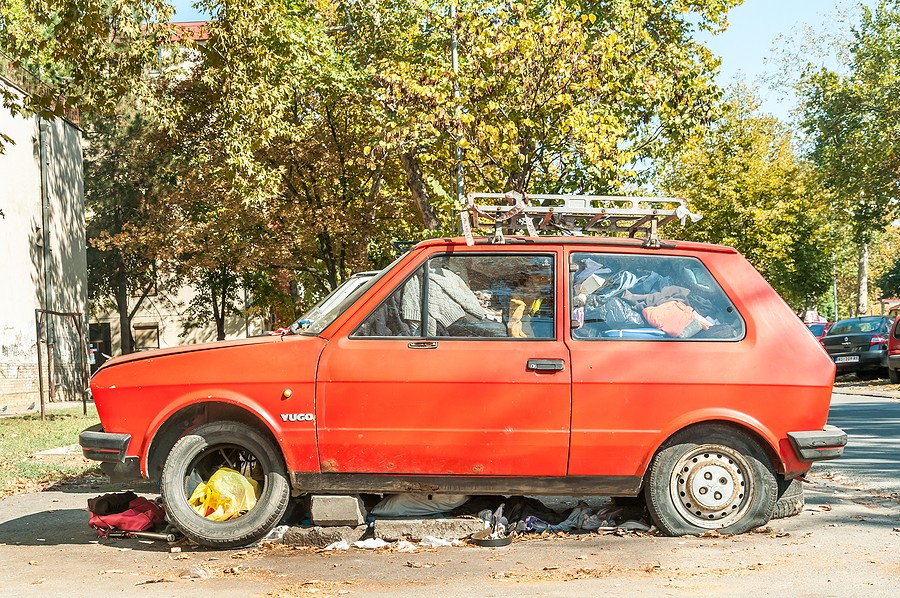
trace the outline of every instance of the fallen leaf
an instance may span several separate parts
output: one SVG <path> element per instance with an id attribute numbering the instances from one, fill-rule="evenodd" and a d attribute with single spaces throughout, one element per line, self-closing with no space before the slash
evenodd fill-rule
<path id="1" fill-rule="evenodd" d="M 153 579 L 140 582 L 134 585 L 138 586 L 152 584 L 169 582 L 173 581 L 168 579 L 162 578 L 156 578 L 158 579 Z"/>

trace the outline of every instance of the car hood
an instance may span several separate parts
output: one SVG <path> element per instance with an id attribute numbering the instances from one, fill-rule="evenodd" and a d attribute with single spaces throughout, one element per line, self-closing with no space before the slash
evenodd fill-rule
<path id="1" fill-rule="evenodd" d="M 169 356 L 208 351 L 213 351 L 246 346 L 284 342 L 284 337 L 277 336 L 265 336 L 226 341 L 218 341 L 145 351 L 120 356 L 109 359 L 99 368 L 95 374 L 116 366 L 139 361 Z"/>

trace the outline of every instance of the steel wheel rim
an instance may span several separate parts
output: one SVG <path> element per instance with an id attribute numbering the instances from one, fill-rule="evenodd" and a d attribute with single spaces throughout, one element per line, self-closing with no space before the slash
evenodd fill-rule
<path id="1" fill-rule="evenodd" d="M 669 488 L 673 504 L 680 515 L 693 526 L 706 529 L 716 529 L 725 527 L 739 520 L 749 509 L 754 490 L 750 463 L 738 451 L 722 445 L 701 445 L 692 449 L 678 460 L 671 475 Z"/>

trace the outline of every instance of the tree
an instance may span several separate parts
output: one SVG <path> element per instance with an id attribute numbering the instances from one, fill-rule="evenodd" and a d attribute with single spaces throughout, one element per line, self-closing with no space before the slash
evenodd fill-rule
<path id="1" fill-rule="evenodd" d="M 725 12 L 737 2 L 709 0 L 686 5 L 645 1 L 612 7 L 601 2 L 570 6 L 561 1 L 459 2 L 457 20 L 451 20 L 446 6 L 420 0 L 397 0 L 376 3 L 272 2 L 204 2 L 213 19 L 196 68 L 157 105 L 172 134 L 181 136 L 190 167 L 180 181 L 227 180 L 236 190 L 229 200 L 255 206 L 265 222 L 266 235 L 251 238 L 259 244 L 252 259 L 260 268 L 293 268 L 306 277 L 307 289 L 329 290 L 353 270 L 366 267 L 392 237 L 418 238 L 425 230 L 452 231 L 454 199 L 448 184 L 455 146 L 465 149 L 465 167 L 476 190 L 605 191 L 635 179 L 634 164 L 667 154 L 672 146 L 697 134 L 713 115 L 719 94 L 711 79 L 717 61 L 691 37 L 694 30 L 723 27 Z M 459 99 L 455 99 L 449 47 L 454 28 L 460 41 Z"/>
<path id="2" fill-rule="evenodd" d="M 109 305 L 118 313 L 121 333 L 121 350 L 123 354 L 134 351 L 131 329 L 132 319 L 150 292 L 162 283 L 155 270 L 160 254 L 160 238 L 154 233 L 158 228 L 159 200 L 167 182 L 161 175 L 166 156 L 148 150 L 152 130 L 143 116 L 134 110 L 132 102 L 126 100 L 120 104 L 119 115 L 90 119 L 85 124 L 85 132 L 89 143 L 84 157 L 85 179 L 85 199 L 89 296 L 94 306 Z M 132 306 L 131 297 L 137 298 Z"/>
<path id="3" fill-rule="evenodd" d="M 758 103 L 750 91 L 739 87 L 733 90 L 725 105 L 725 113 L 712 127 L 701 143 L 687 147 L 661 169 L 659 185 L 666 193 L 687 198 L 692 210 L 702 213 L 703 219 L 678 233 L 679 237 L 734 246 L 761 272 L 786 300 L 796 307 L 813 308 L 827 289 L 831 280 L 831 250 L 832 236 L 829 230 L 826 196 L 817 186 L 810 166 L 794 157 L 790 133 L 773 118 L 758 114 Z"/>
<path id="4" fill-rule="evenodd" d="M 808 70 L 801 84 L 804 101 L 803 125 L 811 140 L 810 157 L 819 170 L 834 199 L 834 213 L 846 225 L 850 238 L 856 247 L 858 264 L 856 314 L 868 312 L 868 276 L 870 247 L 887 225 L 897 214 L 897 199 L 900 188 L 900 111 L 896 99 L 900 94 L 900 4 L 895 0 L 882 0 L 874 11 L 863 6 L 861 23 L 854 31 L 846 75 L 826 69 Z"/>
<path id="5" fill-rule="evenodd" d="M 170 45 L 172 32 L 168 22 L 174 9 L 168 0 L 141 0 L 133 2 L 98 0 L 5 0 L 0 5 L 0 52 L 12 57 L 14 65 L 30 69 L 48 84 L 36 87 L 21 101 L 14 95 L 0 88 L 1 105 L 15 113 L 38 113 L 49 118 L 63 115 L 68 107 L 88 112 L 111 114 L 117 107 L 119 98 L 128 95 L 141 97 L 148 91 L 149 80 L 144 76 L 148 67 L 157 64 L 160 49 Z"/>

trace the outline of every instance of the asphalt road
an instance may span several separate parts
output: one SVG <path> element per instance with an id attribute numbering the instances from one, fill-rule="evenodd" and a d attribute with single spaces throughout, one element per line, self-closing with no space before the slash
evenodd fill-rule
<path id="1" fill-rule="evenodd" d="M 891 398 L 835 395 L 830 421 L 850 433 L 850 444 L 843 459 L 815 466 L 806 486 L 807 507 L 799 516 L 772 522 L 767 530 L 733 537 L 669 538 L 646 535 L 585 535 L 527 539 L 503 548 L 456 547 L 404 553 L 354 549 L 337 553 L 281 548 L 217 551 L 187 547 L 172 553 L 166 543 L 132 540 L 99 540 L 87 526 L 86 499 L 112 489 L 97 485 L 0 499 L 0 565 L 3 596 L 103 596 L 117 594 L 147 596 L 183 596 L 211 598 L 260 596 L 456 596 L 470 598 L 474 596 L 717 596 L 864 597 L 896 596 L 900 573 L 900 505 L 894 492 L 900 490 L 900 402 Z"/>
<path id="2" fill-rule="evenodd" d="M 841 459 L 816 465 L 816 470 L 832 472 L 840 476 L 855 487 L 868 488 L 880 493 L 900 493 L 900 400 L 881 397 L 841 394 L 835 393 L 832 399 L 829 422 L 840 427 L 848 433 L 850 440 Z"/>

